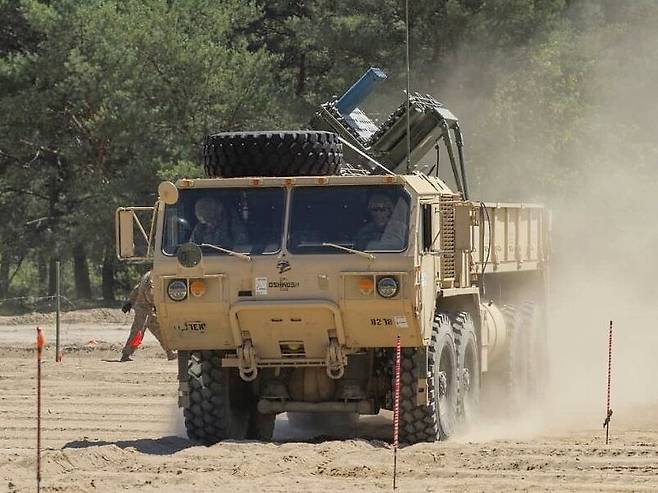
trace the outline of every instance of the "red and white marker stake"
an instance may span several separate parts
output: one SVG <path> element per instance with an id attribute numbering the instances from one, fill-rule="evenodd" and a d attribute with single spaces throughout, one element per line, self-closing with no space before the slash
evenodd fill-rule
<path id="1" fill-rule="evenodd" d="M 611 382 L 611 372 L 612 350 L 613 322 L 611 319 L 609 326 L 608 354 L 608 361 L 607 384 L 607 394 L 606 413 L 606 417 L 604 421 L 603 426 L 606 430 L 606 446 L 609 442 L 609 425 L 613 412 L 610 406 Z"/>
<path id="2" fill-rule="evenodd" d="M 394 460 L 393 483 L 393 489 L 396 490 L 397 460 L 397 453 L 399 442 L 399 416 L 400 394 L 400 379 L 401 357 L 401 350 L 400 335 L 397 336 L 395 359 L 395 366 L 394 403 L 393 426 L 393 442 Z"/>
<path id="3" fill-rule="evenodd" d="M 37 487 L 37 492 L 40 492 L 41 472 L 40 466 L 41 466 L 40 456 L 41 448 L 41 369 L 42 353 L 45 342 L 44 336 L 42 330 L 38 327 L 36 328 L 37 334 L 36 338 L 37 358 L 37 459 L 36 463 L 37 467 L 36 473 Z"/>

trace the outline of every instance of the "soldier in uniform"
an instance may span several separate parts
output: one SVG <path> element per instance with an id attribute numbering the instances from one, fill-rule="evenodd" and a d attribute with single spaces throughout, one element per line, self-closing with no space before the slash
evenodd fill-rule
<path id="1" fill-rule="evenodd" d="M 128 313 L 133 308 L 135 313 L 129 336 L 122 351 L 122 355 L 121 362 L 131 361 L 130 357 L 139 345 L 143 336 L 143 332 L 147 329 L 151 331 L 162 347 L 162 342 L 159 328 L 159 324 L 155 310 L 153 299 L 153 288 L 151 278 L 151 272 L 147 271 L 142 277 L 138 283 L 133 289 L 130 294 L 127 301 L 123 304 L 122 309 L 123 313 Z M 177 356 L 175 351 L 167 350 L 167 360 L 175 360 Z"/>
<path id="2" fill-rule="evenodd" d="M 205 243 L 230 248 L 237 244 L 246 242 L 246 230 L 242 222 L 234 211 L 229 212 L 221 202 L 208 197 L 203 197 L 196 202 L 195 207 L 195 214 L 198 220 L 197 224 L 192 232 L 190 241 L 197 244 L 201 244 Z"/>
<path id="3" fill-rule="evenodd" d="M 392 217 L 394 207 L 392 201 L 387 195 L 376 193 L 371 196 L 368 203 L 368 210 L 370 218 L 369 222 L 356 234 L 355 247 L 361 250 L 372 249 L 379 249 L 398 250 L 404 247 L 406 239 L 406 227 L 404 223 Z"/>

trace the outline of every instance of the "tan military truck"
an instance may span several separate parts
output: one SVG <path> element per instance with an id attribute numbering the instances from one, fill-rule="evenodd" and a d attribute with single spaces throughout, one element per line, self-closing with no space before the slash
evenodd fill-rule
<path id="1" fill-rule="evenodd" d="M 140 216 L 147 208 L 122 208 L 117 211 L 117 248 L 120 259 L 152 260 L 156 307 L 165 346 L 179 351 L 179 404 L 183 409 L 189 438 L 209 445 L 223 439 L 271 439 L 276 415 L 283 412 L 376 414 L 392 407 L 393 356 L 398 335 L 402 346 L 400 440 L 407 443 L 448 438 L 461 425 L 477 418 L 482 392 L 492 394 L 514 409 L 540 393 L 545 364 L 545 329 L 543 309 L 548 261 L 548 215 L 541 206 L 530 204 L 485 203 L 468 200 L 461 136 L 454 116 L 430 96 L 412 96 L 408 121 L 405 104 L 379 127 L 355 107 L 341 107 L 341 99 L 323 105 L 314 119 L 314 127 L 330 131 L 234 133 L 207 136 L 203 149 L 207 178 L 161 183 L 150 226 Z M 420 159 L 440 141 L 445 143 L 458 191 L 452 191 L 438 175 L 438 162 L 428 165 Z M 408 135 L 405 126 L 411 130 L 411 157 L 400 151 Z M 458 165 L 451 136 L 458 143 Z"/>

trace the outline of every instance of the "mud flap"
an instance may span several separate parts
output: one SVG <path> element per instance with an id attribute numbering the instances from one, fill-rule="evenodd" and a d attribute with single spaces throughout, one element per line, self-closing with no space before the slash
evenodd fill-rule
<path id="1" fill-rule="evenodd" d="M 189 355 L 188 351 L 178 351 L 178 379 L 179 383 L 178 394 L 178 408 L 188 407 L 190 403 L 189 400 L 189 373 L 188 371 Z"/>
<path id="2" fill-rule="evenodd" d="M 426 347 L 419 347 L 414 354 L 414 364 L 417 369 L 416 394 L 416 405 L 421 406 L 425 406 L 429 404 L 429 400 L 427 388 L 427 374 L 428 364 L 427 360 L 428 356 Z"/>

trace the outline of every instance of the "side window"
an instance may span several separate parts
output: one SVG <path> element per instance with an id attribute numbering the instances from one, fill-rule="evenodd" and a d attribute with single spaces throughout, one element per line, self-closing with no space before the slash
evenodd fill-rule
<path id="1" fill-rule="evenodd" d="M 420 225 L 420 245 L 422 245 L 422 251 L 427 252 L 432 250 L 432 239 L 434 232 L 432 226 L 432 204 L 424 204 L 421 206 Z"/>

